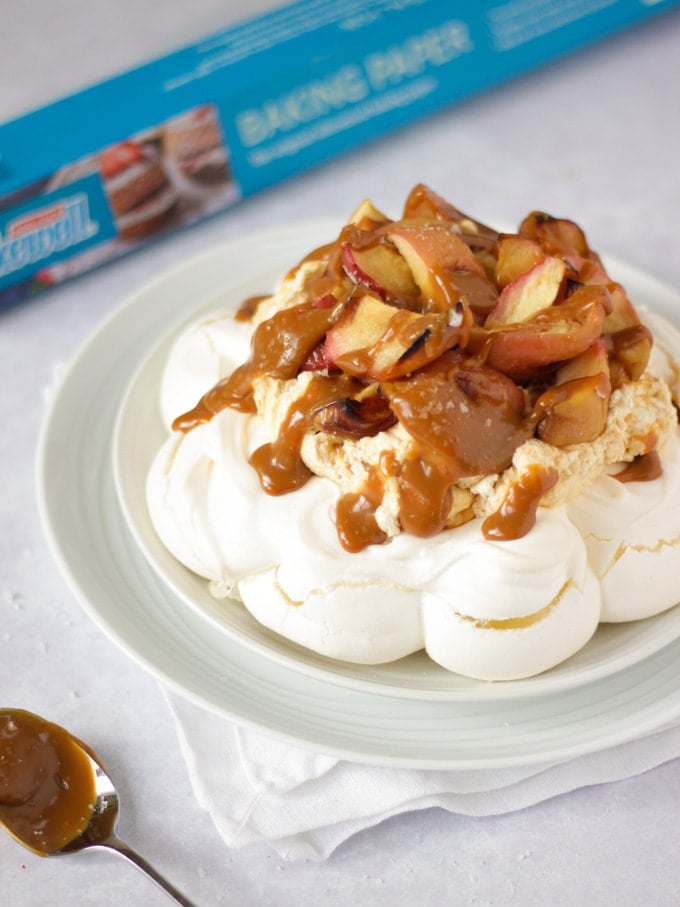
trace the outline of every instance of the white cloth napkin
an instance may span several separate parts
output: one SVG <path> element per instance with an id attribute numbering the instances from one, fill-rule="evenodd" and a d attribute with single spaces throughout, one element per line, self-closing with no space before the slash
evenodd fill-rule
<path id="1" fill-rule="evenodd" d="M 208 811 L 227 845 L 236 848 L 267 841 L 284 860 L 322 860 L 350 836 L 399 813 L 437 806 L 456 813 L 473 816 L 497 815 L 521 809 L 580 787 L 632 777 L 680 756 L 680 724 L 628 743 L 561 763 L 500 770 L 435 771 L 404 770 L 363 765 L 310 752 L 231 724 L 164 690 L 177 725 L 179 740 L 199 804 Z"/>

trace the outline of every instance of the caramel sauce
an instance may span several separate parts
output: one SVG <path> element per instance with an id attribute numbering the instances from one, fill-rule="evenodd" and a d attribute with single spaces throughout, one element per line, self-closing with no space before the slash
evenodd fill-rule
<path id="1" fill-rule="evenodd" d="M 376 512 L 382 501 L 383 491 L 383 478 L 379 467 L 372 470 L 361 491 L 343 494 L 336 504 L 336 521 L 338 538 L 343 548 L 351 553 L 356 553 L 371 545 L 385 543 L 388 534 L 379 526 L 376 516 Z"/>
<path id="2" fill-rule="evenodd" d="M 394 412 L 414 440 L 410 455 L 399 465 L 382 460 L 380 470 L 373 470 L 363 492 L 341 498 L 337 512 L 339 537 L 346 550 L 357 551 L 384 535 L 375 522 L 374 514 L 381 501 L 384 481 L 387 476 L 395 477 L 399 483 L 400 501 L 399 520 L 403 530 L 419 537 L 430 537 L 446 527 L 451 505 L 451 485 L 461 477 L 500 471 L 508 466 L 515 450 L 531 433 L 523 418 L 523 396 L 508 379 L 491 369 L 469 366 L 460 355 L 453 351 L 441 357 L 437 362 L 404 380 L 384 384 L 383 390 Z"/>
<path id="3" fill-rule="evenodd" d="M 347 493 L 341 496 L 336 506 L 336 522 L 338 538 L 344 549 L 352 553 L 356 553 L 373 544 L 383 544 L 387 539 L 387 534 L 378 524 L 376 512 L 383 500 L 385 481 L 395 475 L 396 464 L 393 450 L 382 454 L 377 464 L 372 467 L 360 491 Z"/>
<path id="4" fill-rule="evenodd" d="M 172 425 L 173 430 L 186 432 L 200 424 L 210 421 L 214 415 L 226 408 L 232 408 L 242 412 L 255 412 L 252 394 L 254 379 L 265 374 L 284 380 L 294 378 L 297 374 L 305 360 L 338 316 L 337 308 L 318 307 L 311 303 L 306 302 L 300 305 L 280 311 L 258 326 L 253 336 L 250 359 L 239 367 L 227 378 L 217 384 L 202 397 L 193 409 L 175 419 Z"/>
<path id="5" fill-rule="evenodd" d="M 95 779 L 91 764 L 81 747 L 88 749 L 62 728 L 27 711 L 16 709 L 1 709 L 0 714 L 0 821 L 18 841 L 42 856 L 57 851 L 82 834 L 89 824 L 96 798 Z"/>
<path id="6" fill-rule="evenodd" d="M 240 304 L 234 316 L 235 320 L 246 322 L 251 320 L 255 314 L 259 306 L 265 299 L 270 298 L 266 295 L 256 295 L 247 298 Z"/>
<path id="7" fill-rule="evenodd" d="M 519 388 L 501 373 L 486 367 L 469 367 L 452 351 L 403 382 L 394 381 L 384 385 L 383 390 L 395 414 L 418 445 L 421 456 L 431 451 L 448 464 L 454 478 L 500 472 L 508 466 L 516 448 L 533 434 L 523 419 L 524 398 Z"/>
<path id="8" fill-rule="evenodd" d="M 340 400 L 357 391 L 357 383 L 347 376 L 332 377 L 313 377 L 304 394 L 291 405 L 275 440 L 259 447 L 251 456 L 249 462 L 257 472 L 262 489 L 269 494 L 277 496 L 293 491 L 305 484 L 312 474 L 299 456 L 304 436 L 310 425 L 316 410 L 334 401 Z"/>
<path id="9" fill-rule="evenodd" d="M 447 518 L 451 508 L 451 487 L 457 476 L 457 464 L 440 461 L 425 456 L 407 459 L 400 472 L 399 481 L 401 500 L 399 520 L 404 531 L 420 537 L 429 537 L 438 533 L 446 526 Z"/>
<path id="10" fill-rule="evenodd" d="M 663 470 L 659 454 L 655 449 L 637 457 L 612 477 L 623 483 L 652 481 L 662 476 Z"/>
<path id="11" fill-rule="evenodd" d="M 491 282 L 475 272 L 462 270 L 455 270 L 448 272 L 445 279 L 449 286 L 449 296 L 465 300 L 474 314 L 482 321 L 498 303 L 498 291 Z"/>
<path id="12" fill-rule="evenodd" d="M 557 470 L 534 465 L 519 476 L 516 482 L 512 484 L 498 510 L 485 519 L 482 526 L 482 533 L 486 539 L 496 541 L 514 540 L 525 536 L 535 524 L 536 512 L 542 498 L 556 483 L 559 477 Z"/>

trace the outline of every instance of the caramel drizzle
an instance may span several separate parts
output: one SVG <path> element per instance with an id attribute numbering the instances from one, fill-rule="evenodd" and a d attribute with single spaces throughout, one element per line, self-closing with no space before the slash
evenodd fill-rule
<path id="1" fill-rule="evenodd" d="M 496 541 L 505 541 L 518 539 L 527 534 L 535 524 L 537 509 L 543 496 L 555 485 L 559 477 L 557 470 L 540 466 L 534 464 L 520 474 L 518 478 L 509 488 L 499 508 L 485 519 L 482 526 L 482 533 L 486 539 Z"/>
<path id="2" fill-rule="evenodd" d="M 341 400 L 357 390 L 357 383 L 349 376 L 321 377 L 311 377 L 306 390 L 289 408 L 275 440 L 265 444 L 254 451 L 249 460 L 258 475 L 262 489 L 268 494 L 276 496 L 288 493 L 302 487 L 312 474 L 301 458 L 301 447 L 316 410 L 334 401 Z"/>
<path id="3" fill-rule="evenodd" d="M 312 303 L 306 302 L 300 305 L 276 313 L 257 327 L 252 339 L 250 358 L 227 378 L 217 384 L 202 397 L 193 409 L 175 419 L 172 425 L 173 430 L 187 432 L 199 425 L 210 421 L 214 415 L 227 408 L 249 413 L 256 412 L 253 397 L 253 384 L 256 378 L 266 374 L 284 380 L 292 379 L 297 375 L 304 361 L 337 318 L 339 313 L 338 307 L 319 307 Z"/>
<path id="4" fill-rule="evenodd" d="M 618 481 L 623 483 L 643 481 L 652 481 L 660 477 L 663 471 L 660 457 L 657 450 L 653 450 L 637 457 L 620 471 L 612 476 Z"/>

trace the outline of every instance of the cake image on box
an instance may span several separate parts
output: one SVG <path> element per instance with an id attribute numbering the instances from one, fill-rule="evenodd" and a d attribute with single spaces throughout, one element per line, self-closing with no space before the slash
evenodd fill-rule
<path id="1" fill-rule="evenodd" d="M 177 203 L 178 193 L 169 180 L 163 167 L 157 144 L 129 139 L 103 150 L 100 157 L 100 172 L 120 237 L 124 239 L 136 239 L 148 236 L 166 224 Z"/>
<path id="2" fill-rule="evenodd" d="M 183 175 L 199 182 L 206 183 L 222 182 L 229 180 L 228 156 L 215 108 L 211 105 L 202 105 L 170 121 L 165 125 L 163 133 L 163 150 L 166 157 L 177 166 Z"/>

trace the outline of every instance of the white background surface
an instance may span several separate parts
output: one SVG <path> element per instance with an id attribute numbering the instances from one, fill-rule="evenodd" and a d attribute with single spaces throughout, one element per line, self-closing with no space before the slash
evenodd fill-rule
<path id="1" fill-rule="evenodd" d="M 225 214 L 0 316 L 0 704 L 31 709 L 67 726 L 94 745 L 117 780 L 125 807 L 119 831 L 201 905 L 423 904 L 526 905 L 564 904 L 677 905 L 680 880 L 677 852 L 680 780 L 677 761 L 626 782 L 586 789 L 502 818 L 468 819 L 433 810 L 401 816 L 351 839 L 325 863 L 284 863 L 264 844 L 238 852 L 228 850 L 194 801 L 169 713 L 157 684 L 104 638 L 75 604 L 48 553 L 37 516 L 33 472 L 36 442 L 48 392 L 59 370 L 99 321 L 141 283 L 213 244 L 263 228 L 309 218 L 346 215 L 365 195 L 396 216 L 411 185 L 423 180 L 470 214 L 516 222 L 532 207 L 575 218 L 584 225 L 592 243 L 680 288 L 680 92 L 680 10 L 468 102 L 249 200 Z M 146 2 L 65 0 L 60 4 L 3 0 L 0 34 L 0 122 L 76 87 L 221 28 L 237 17 L 239 4 L 216 0 Z M 103 853 L 41 861 L 4 836 L 0 838 L 0 903 L 18 907 L 65 902 L 81 905 L 163 905 L 168 902 L 136 870 Z M 275 2 L 252 2 L 248 12 L 276 6 Z"/>

